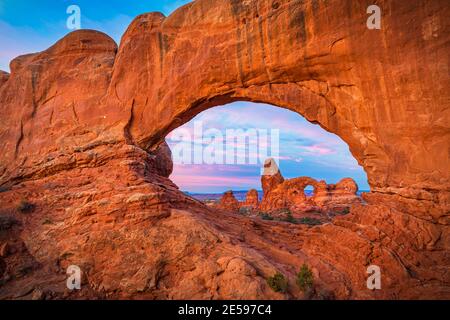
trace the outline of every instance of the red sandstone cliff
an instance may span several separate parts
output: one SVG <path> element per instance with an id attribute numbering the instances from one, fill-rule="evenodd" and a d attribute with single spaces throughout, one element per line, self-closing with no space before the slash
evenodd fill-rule
<path id="1" fill-rule="evenodd" d="M 118 46 L 105 34 L 87 30 L 71 33 L 43 52 L 19 57 L 11 61 L 11 74 L 0 73 L 0 213 L 1 219 L 0 298 L 70 298 L 94 296 L 110 298 L 303 298 L 292 280 L 303 262 L 313 267 L 317 290 L 332 291 L 337 298 L 449 298 L 449 266 L 450 158 L 447 151 L 450 143 L 450 82 L 448 68 L 450 6 L 446 1 L 377 1 L 383 12 L 383 29 L 375 31 L 366 29 L 366 4 L 358 1 L 281 1 L 274 3 L 261 0 L 243 1 L 197 0 L 166 17 L 156 12 L 136 17 Z M 269 103 L 291 109 L 341 137 L 368 174 L 372 192 L 364 195 L 366 203 L 352 206 L 349 216 L 335 218 L 332 223 L 312 228 L 258 220 L 216 212 L 183 195 L 169 179 L 168 154 L 159 148 L 166 134 L 206 108 L 241 99 Z M 65 292 L 65 268 L 72 263 L 80 266 L 84 273 L 83 291 L 76 293 Z M 287 295 L 273 293 L 264 280 L 278 269 L 291 278 Z M 366 290 L 366 267 L 374 263 L 383 269 L 383 290 Z"/>

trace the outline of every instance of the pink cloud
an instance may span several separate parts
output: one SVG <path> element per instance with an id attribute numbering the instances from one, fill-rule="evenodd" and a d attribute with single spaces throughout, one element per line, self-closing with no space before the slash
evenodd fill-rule
<path id="1" fill-rule="evenodd" d="M 328 155 L 337 153 L 332 149 L 318 144 L 314 144 L 316 145 L 308 146 L 300 146 L 299 148 L 304 150 L 308 153 L 315 155 Z"/>
<path id="2" fill-rule="evenodd" d="M 204 190 L 210 187 L 222 187 L 229 186 L 230 189 L 235 188 L 241 188 L 258 187 L 260 184 L 260 178 L 258 174 L 258 168 L 249 166 L 237 166 L 215 165 L 175 165 L 173 173 L 171 177 L 172 181 L 182 189 L 190 190 L 197 187 L 201 187 Z M 255 172 L 257 174 L 250 175 Z"/>
<path id="3" fill-rule="evenodd" d="M 252 186 L 256 185 L 260 183 L 258 177 L 219 177 L 209 176 L 187 175 L 177 175 L 171 180 L 181 188 L 194 187 L 198 186 L 203 187 L 218 187 L 229 186 L 230 189 L 238 187 L 245 187 Z"/>

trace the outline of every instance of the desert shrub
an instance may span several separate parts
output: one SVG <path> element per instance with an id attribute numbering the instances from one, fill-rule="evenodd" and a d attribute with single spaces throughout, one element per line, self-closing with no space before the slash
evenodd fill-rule
<path id="1" fill-rule="evenodd" d="M 287 216 L 285 215 L 292 215 L 292 213 L 289 208 L 281 208 L 283 209 L 278 209 L 274 211 L 274 214 L 281 216 L 283 215 Z"/>
<path id="2" fill-rule="evenodd" d="M 262 213 L 261 216 L 262 219 L 265 220 L 274 220 L 273 216 L 272 216 L 267 213 Z"/>
<path id="3" fill-rule="evenodd" d="M 303 217 L 305 218 L 301 218 L 299 221 L 300 224 L 312 225 L 320 225 L 323 223 L 319 220 L 314 218 L 307 217 Z"/>
<path id="4" fill-rule="evenodd" d="M 297 220 L 295 219 L 290 211 L 286 211 L 285 216 L 282 220 L 283 221 L 296 224 L 297 222 Z"/>
<path id="5" fill-rule="evenodd" d="M 25 200 L 21 200 L 19 204 L 18 205 L 17 210 L 22 213 L 29 213 L 35 210 L 35 205 Z"/>
<path id="6" fill-rule="evenodd" d="M 306 292 L 310 291 L 313 287 L 314 276 L 310 268 L 305 264 L 303 264 L 298 273 L 297 276 L 296 282 L 299 287 L 301 291 Z"/>
<path id="7" fill-rule="evenodd" d="M 273 276 L 268 278 L 267 281 L 267 282 L 271 289 L 275 291 L 276 292 L 280 292 L 284 293 L 287 291 L 288 283 L 287 279 L 285 277 L 282 273 L 278 272 Z"/>
<path id="8" fill-rule="evenodd" d="M 239 214 L 244 215 L 250 215 L 251 213 L 251 208 L 247 207 L 243 207 L 239 208 Z"/>

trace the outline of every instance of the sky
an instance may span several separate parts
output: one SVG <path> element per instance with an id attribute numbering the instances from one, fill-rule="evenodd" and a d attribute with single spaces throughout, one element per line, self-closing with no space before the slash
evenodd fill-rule
<path id="1" fill-rule="evenodd" d="M 276 159 L 284 176 L 288 178 L 300 176 L 310 176 L 317 179 L 323 179 L 330 183 L 334 183 L 345 177 L 355 178 L 361 190 L 369 190 L 365 173 L 349 152 L 348 147 L 340 138 L 310 123 L 296 113 L 272 106 L 239 102 L 234 104 L 207 110 L 199 115 L 189 123 L 179 129 L 193 133 L 194 121 L 201 121 L 205 130 L 216 129 L 225 136 L 226 129 L 278 129 L 280 133 L 280 152 Z M 70 31 L 65 23 L 70 16 L 66 11 L 71 4 L 79 6 L 81 13 L 81 28 L 98 30 L 107 33 L 118 43 L 126 28 L 137 15 L 147 12 L 158 11 L 168 15 L 177 8 L 191 1 L 189 0 L 107 0 L 45 0 L 35 1 L 13 0 L 0 0 L 0 70 L 9 71 L 9 64 L 12 59 L 20 55 L 45 50 Z M 261 163 L 255 164 L 186 164 L 176 163 L 172 179 L 185 191 L 204 193 L 221 192 L 232 189 L 236 190 L 261 189 L 260 184 Z M 168 138 L 172 150 L 181 144 L 177 141 L 172 141 Z M 188 141 L 184 141 L 181 145 L 195 145 Z"/>
<path id="2" fill-rule="evenodd" d="M 245 151 L 240 158 L 244 163 L 238 164 L 236 155 L 234 163 L 230 164 L 225 163 L 226 148 L 233 142 L 226 138 L 227 129 L 240 129 L 248 133 L 251 128 L 263 133 L 264 128 L 269 133 L 273 130 L 279 130 L 279 151 L 275 158 L 284 177 L 289 178 L 307 176 L 330 183 L 336 183 L 342 178 L 351 177 L 358 183 L 360 190 L 369 190 L 366 173 L 351 154 L 347 144 L 339 137 L 326 131 L 319 126 L 311 123 L 299 114 L 289 110 L 269 105 L 246 102 L 237 102 L 223 106 L 218 106 L 203 112 L 186 124 L 173 131 L 166 139 L 172 150 L 175 164 L 171 178 L 182 190 L 197 193 L 219 193 L 229 190 L 248 190 L 252 188 L 261 190 L 260 176 L 262 166 L 266 158 L 258 159 L 258 164 L 251 164 L 249 160 L 252 150 L 248 141 L 242 143 L 235 142 L 240 151 Z M 211 154 L 204 148 L 208 145 L 219 151 L 218 161 L 205 161 L 204 154 Z M 199 139 L 194 140 L 194 133 L 195 123 L 203 128 L 203 141 Z M 272 155 L 271 143 L 267 143 L 268 147 L 262 155 Z M 194 154 L 201 154 L 197 158 L 201 160 L 199 164 L 194 164 Z M 262 141 L 271 141 L 270 137 Z M 184 155 L 190 151 L 190 157 Z M 194 148 L 195 145 L 204 147 Z M 220 142 L 216 145 L 211 142 Z M 217 151 L 210 153 L 215 155 Z"/>
<path id="3" fill-rule="evenodd" d="M 41 0 L 37 1 L 25 0 L 0 0 L 0 70 L 9 71 L 9 64 L 12 59 L 20 55 L 45 50 L 66 34 L 72 31 L 67 28 L 66 23 L 70 15 L 66 12 L 68 7 L 72 5 L 78 5 L 81 12 L 81 28 L 98 30 L 109 34 L 118 44 L 126 28 L 137 15 L 147 12 L 158 11 L 168 15 L 177 8 L 191 1 L 188 0 L 99 0 Z"/>

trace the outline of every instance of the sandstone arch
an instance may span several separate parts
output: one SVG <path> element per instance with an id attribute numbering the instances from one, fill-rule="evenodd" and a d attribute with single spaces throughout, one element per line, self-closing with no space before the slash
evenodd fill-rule
<path id="1" fill-rule="evenodd" d="M 295 242 L 296 253 L 320 270 L 324 282 L 343 298 L 448 297 L 450 182 L 450 123 L 448 61 L 450 8 L 445 0 L 421 1 L 377 1 L 383 12 L 383 27 L 380 31 L 368 30 L 365 25 L 367 4 L 360 1 L 307 1 L 289 0 L 276 2 L 261 0 L 197 0 L 166 17 L 158 13 L 143 14 L 133 21 L 118 47 L 111 38 L 98 32 L 84 30 L 69 34 L 46 51 L 16 58 L 11 62 L 11 74 L 0 74 L 0 162 L 1 210 L 14 210 L 14 204 L 21 196 L 37 202 L 36 214 L 25 218 L 21 236 L 32 254 L 45 266 L 60 263 L 61 252 L 76 252 L 71 259 L 81 261 L 90 273 L 91 286 L 96 290 L 134 296 L 147 289 L 160 298 L 155 279 L 167 259 L 150 240 L 175 234 L 174 239 L 187 239 L 182 244 L 191 245 L 189 237 L 203 232 L 205 245 L 187 247 L 194 253 L 185 258 L 197 270 L 212 270 L 211 274 L 224 274 L 222 278 L 201 274 L 187 274 L 229 289 L 228 277 L 236 276 L 240 283 L 265 284 L 251 263 L 266 273 L 272 272 L 269 261 L 248 253 L 245 259 L 210 261 L 211 257 L 237 251 L 232 231 L 224 250 L 217 246 L 220 233 L 212 227 L 222 222 L 201 214 L 197 217 L 173 209 L 205 211 L 198 203 L 182 195 L 166 177 L 171 170 L 158 162 L 158 147 L 167 133 L 207 108 L 237 100 L 269 103 L 295 111 L 346 141 L 353 155 L 367 172 L 372 192 L 365 196 L 368 206 L 356 205 L 349 216 L 310 231 L 303 229 L 282 239 Z M 369 263 L 378 263 L 389 267 L 390 273 L 383 278 L 384 292 L 368 292 L 365 287 L 366 273 L 361 269 Z M 205 291 L 198 283 L 184 282 L 185 270 L 170 282 L 177 284 L 175 292 Z M 240 292 L 238 287 L 227 291 L 199 298 L 230 297 L 230 292 L 238 292 L 243 297 L 278 297 L 264 291 Z M 46 215 L 66 223 L 47 227 L 39 220 Z M 121 246 L 109 248 L 107 242 L 112 235 L 123 242 Z M 97 255 L 100 249 L 117 258 L 110 262 Z M 121 266 L 131 252 L 136 259 L 124 270 Z M 238 269 L 247 271 L 253 278 L 234 274 Z M 158 252 L 139 251 L 144 244 Z M 48 243 L 48 232 L 51 227 L 52 244 Z M 268 234 L 275 230 L 263 225 Z M 141 272 L 143 263 L 150 268 Z"/>
<path id="2" fill-rule="evenodd" d="M 110 96 L 133 106 L 133 121 L 129 127 L 134 142 L 146 148 L 156 146 L 168 132 L 207 108 L 239 100 L 267 103 L 291 109 L 339 136 L 347 142 L 353 155 L 367 172 L 372 189 L 384 195 L 396 194 L 406 198 L 427 198 L 432 208 L 438 201 L 444 206 L 448 195 L 449 161 L 438 146 L 448 145 L 448 127 L 445 120 L 448 90 L 444 89 L 448 83 L 447 74 L 439 66 L 446 64 L 444 24 L 434 42 L 441 44 L 439 51 L 428 51 L 429 40 L 401 31 L 409 17 L 402 10 L 411 3 L 382 2 L 381 6 L 392 13 L 384 17 L 384 23 L 399 30 L 401 39 L 384 31 L 374 33 L 365 27 L 366 9 L 361 5 L 347 2 L 284 1 L 274 8 L 269 1 L 195 1 L 183 7 L 167 18 L 159 14 L 148 14 L 138 17 L 129 28 L 120 46 L 110 87 L 116 94 Z M 398 59 L 382 42 L 387 40 L 393 46 L 403 44 L 402 51 L 412 59 L 416 52 L 427 59 L 428 72 L 424 73 L 404 66 L 410 65 L 407 58 Z M 434 100 L 425 106 L 423 100 L 402 100 L 399 96 L 413 96 L 416 89 L 398 79 L 421 83 L 420 92 L 426 92 Z M 433 117 L 433 121 L 419 124 L 405 120 L 410 112 L 430 115 L 444 112 L 445 116 Z M 443 1 L 435 1 L 426 9 L 441 18 L 446 9 Z M 393 70 L 398 70 L 398 77 L 393 78 L 385 65 L 374 64 L 373 61 L 388 61 Z M 432 76 L 441 82 L 437 87 L 423 80 Z M 433 161 L 423 159 L 425 150 L 433 153 Z M 145 68 L 139 58 L 144 54 L 149 58 Z M 421 140 L 411 145 L 412 138 Z M 325 24 L 322 19 L 325 14 L 328 20 Z M 422 132 L 429 133 L 421 139 Z"/>
<path id="3" fill-rule="evenodd" d="M 2 99 L 3 137 L 9 141 L 2 148 L 4 157 L 2 183 L 9 182 L 22 162 L 21 149 L 43 154 L 53 147 L 53 140 L 27 141 L 33 136 L 42 136 L 49 126 L 42 128 L 30 125 L 36 115 L 50 119 L 54 105 L 64 106 L 56 114 L 72 120 L 64 125 L 68 133 L 82 126 L 88 129 L 94 125 L 112 141 L 125 139 L 146 149 L 154 149 L 170 130 L 186 122 L 203 110 L 217 105 L 239 100 L 269 103 L 296 111 L 309 120 L 340 136 L 348 144 L 353 155 L 366 170 L 372 190 L 388 198 L 394 194 L 407 202 L 418 198 L 428 207 L 420 212 L 439 218 L 443 211 L 437 207 L 449 209 L 449 157 L 444 151 L 449 145 L 448 110 L 448 86 L 446 45 L 445 24 L 438 24 L 436 38 L 420 37 L 401 31 L 410 19 L 403 9 L 413 5 L 386 1 L 379 4 L 392 12 L 384 17 L 385 24 L 397 30 L 401 38 L 382 30 L 378 32 L 369 31 L 363 22 L 366 14 L 361 4 L 352 4 L 348 1 L 324 2 L 306 1 L 286 0 L 275 8 L 268 1 L 246 1 L 198 0 L 179 9 L 167 18 L 158 13 L 144 14 L 135 19 L 126 32 L 117 51 L 111 39 L 97 32 L 81 31 L 71 34 L 43 53 L 20 57 L 12 62 L 12 76 L 2 76 Z M 420 11 L 415 23 L 426 25 L 432 13 L 440 21 L 445 21 L 446 2 L 437 0 L 427 5 L 427 13 Z M 18 101 L 7 93 L 17 89 L 22 84 L 27 84 L 21 103 L 28 110 L 11 118 L 8 113 Z M 99 139 L 96 133 L 60 139 L 78 145 Z M 400 59 L 384 46 L 382 41 L 401 46 L 407 56 Z M 418 55 L 424 57 L 427 68 L 426 72 L 410 62 Z M 86 69 L 86 76 L 70 79 L 70 70 L 77 67 Z M 407 121 L 416 114 L 427 121 Z M 372 61 L 386 61 L 382 68 Z M 412 87 L 409 83 L 420 83 L 420 87 Z M 399 75 L 393 78 L 391 71 Z M 326 24 L 321 20 L 326 15 Z M 61 80 L 64 73 L 69 76 Z"/>

